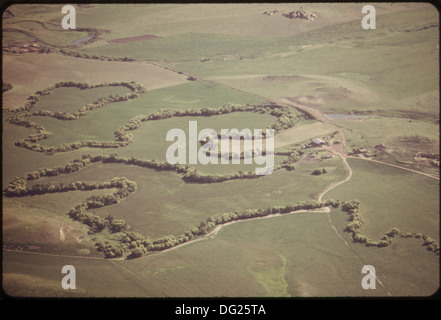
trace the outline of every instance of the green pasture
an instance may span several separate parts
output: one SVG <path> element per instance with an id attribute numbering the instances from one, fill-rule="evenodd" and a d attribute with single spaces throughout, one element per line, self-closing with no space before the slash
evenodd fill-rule
<path id="1" fill-rule="evenodd" d="M 3 31 L 2 34 L 2 39 L 3 45 L 16 44 L 14 43 L 21 42 L 33 42 L 35 39 L 30 36 L 20 32 L 8 31 Z"/>
<path id="2" fill-rule="evenodd" d="M 123 95 L 131 91 L 127 88 L 122 86 L 106 86 L 104 87 L 100 87 L 88 89 L 83 89 L 71 87 L 64 87 L 56 88 L 52 94 L 41 96 L 39 100 L 31 111 L 46 110 L 54 112 L 64 112 L 73 113 L 77 111 L 82 107 L 99 99 L 110 96 Z"/>
<path id="3" fill-rule="evenodd" d="M 87 48 L 82 48 L 80 52 L 93 55 L 100 55 L 114 57 L 129 57 L 138 60 L 150 60 L 172 62 L 198 62 L 204 59 L 214 59 L 233 58 L 236 60 L 241 57 L 248 58 L 253 58 L 261 55 L 260 51 L 273 53 L 277 52 L 270 39 L 242 36 L 196 33 L 188 33 L 146 40 L 120 43 L 110 43 L 104 46 L 99 46 Z"/>
<path id="4" fill-rule="evenodd" d="M 110 214 L 116 218 L 123 218 L 136 231 L 153 238 L 157 238 L 171 234 L 177 236 L 194 227 L 211 216 L 215 217 L 225 212 L 257 208 L 264 209 L 271 206 L 282 205 L 302 200 L 317 199 L 319 191 L 334 182 L 342 179 L 347 174 L 339 159 L 330 159 L 319 164 L 315 163 L 302 166 L 293 171 L 280 170 L 256 179 L 246 179 L 208 184 L 185 183 L 178 174 L 171 172 L 164 172 L 132 166 L 113 164 L 97 164 L 91 165 L 75 173 L 49 178 L 42 178 L 31 183 L 61 183 L 66 184 L 77 181 L 107 181 L 116 176 L 124 177 L 137 183 L 137 191 L 118 205 L 92 210 L 98 215 L 105 217 Z M 318 167 L 327 167 L 329 173 L 319 176 L 314 176 L 310 173 Z M 70 195 L 67 193 L 59 195 L 63 197 Z M 232 172 L 234 166 L 230 165 Z"/>
<path id="5" fill-rule="evenodd" d="M 166 137 L 169 130 L 176 129 L 180 129 L 184 131 L 187 145 L 186 150 L 186 157 L 188 162 L 189 156 L 189 145 L 194 143 L 190 142 L 189 121 L 196 121 L 198 135 L 201 130 L 206 129 L 212 129 L 219 133 L 223 129 L 236 129 L 240 130 L 248 128 L 252 133 L 254 129 L 263 129 L 272 125 L 277 119 L 267 114 L 262 114 L 251 112 L 235 112 L 229 114 L 206 117 L 176 117 L 169 119 L 150 121 L 144 122 L 140 128 L 134 132 L 134 143 L 123 149 L 122 152 L 117 152 L 129 156 L 134 156 L 138 158 L 153 159 L 164 161 L 166 160 L 166 152 L 176 141 L 166 141 Z M 201 146 L 200 143 L 195 142 L 198 151 Z M 219 139 L 219 149 L 221 148 Z"/>
<path id="6" fill-rule="evenodd" d="M 431 149 L 439 144 L 439 126 L 434 124 L 421 121 L 388 117 L 372 117 L 364 118 L 345 119 L 332 121 L 334 124 L 345 129 L 345 133 L 347 144 L 347 149 L 352 151 L 352 146 L 357 147 L 373 147 L 382 143 L 390 147 L 407 149 L 415 151 L 421 151 L 425 150 L 430 152 L 437 152 Z M 406 138 L 412 137 L 419 137 L 421 143 L 412 143 L 406 142 Z"/>
<path id="7" fill-rule="evenodd" d="M 37 40 L 41 40 L 43 43 L 58 47 L 64 47 L 72 45 L 74 41 L 88 36 L 88 32 L 79 31 L 70 29 L 65 31 L 61 26 L 61 20 L 58 22 L 60 26 L 48 25 L 43 25 L 35 21 L 25 21 L 17 21 L 16 24 L 19 27 L 28 31 L 35 36 L 32 37 Z"/>
<path id="8" fill-rule="evenodd" d="M 361 233 L 376 241 L 386 232 L 393 227 L 399 228 L 401 232 L 415 232 L 424 234 L 439 241 L 439 181 L 414 173 L 364 160 L 348 159 L 349 164 L 354 172 L 351 180 L 339 186 L 326 194 L 324 198 L 330 197 L 343 200 L 358 199 L 360 203 L 360 211 L 365 222 L 360 229 Z M 338 210 L 333 210 L 331 214 L 331 220 L 345 240 L 349 243 L 356 254 L 364 261 L 374 266 L 384 274 L 382 281 L 393 294 L 406 296 L 427 295 L 432 295 L 439 286 L 439 260 L 437 256 L 425 248 L 421 239 L 409 239 L 393 238 L 391 245 L 385 248 L 367 247 L 358 243 L 352 243 L 351 235 L 343 231 L 349 222 L 347 214 Z"/>
<path id="9" fill-rule="evenodd" d="M 41 141 L 42 144 L 55 145 L 83 140 L 113 141 L 115 131 L 137 115 L 148 115 L 162 108 L 189 109 L 198 109 L 206 107 L 217 107 L 227 103 L 240 104 L 254 103 L 262 101 L 258 98 L 213 85 L 200 82 L 190 82 L 182 85 L 150 91 L 136 99 L 120 102 L 111 103 L 102 107 L 89 112 L 86 116 L 76 120 L 64 121 L 49 117 L 35 116 L 28 118 L 40 124 L 47 130 L 54 133 L 52 138 Z M 52 95 L 44 96 L 44 104 L 39 102 L 37 106 L 56 106 L 64 99 L 71 97 L 70 101 L 64 105 L 67 111 L 71 106 L 80 107 L 82 103 L 90 103 L 100 96 L 104 97 L 113 92 L 109 88 L 103 89 L 106 87 L 80 91 L 81 96 L 76 96 L 80 89 L 66 88 L 58 95 Z M 151 122 L 143 124 L 141 128 L 133 132 L 136 138 L 139 131 L 144 127 L 150 126 Z M 260 118 L 264 119 L 272 118 L 271 116 L 255 114 L 254 119 Z M 165 142 L 165 131 L 164 136 L 160 138 L 161 143 Z M 264 127 L 273 123 L 267 120 Z M 114 93 L 120 93 L 117 89 Z M 252 123 L 252 118 L 248 123 Z"/>
<path id="10" fill-rule="evenodd" d="M 403 98 L 437 89 L 438 75 L 435 71 L 438 65 L 435 47 L 439 40 L 432 31 L 427 31 L 421 31 L 422 35 L 409 33 L 406 43 L 411 43 L 415 37 L 426 36 L 428 42 L 429 50 L 423 46 L 413 47 L 409 45 L 386 47 L 364 45 L 358 46 L 340 46 L 336 44 L 318 46 L 285 57 L 254 59 L 215 61 L 210 63 L 192 62 L 186 62 L 176 65 L 178 69 L 201 78 L 217 76 L 254 75 L 303 75 L 337 75 L 343 73 L 354 73 L 358 75 L 356 82 L 378 93 L 395 98 Z M 371 81 L 363 80 L 367 75 Z M 256 88 L 253 93 L 260 93 Z"/>
<path id="11" fill-rule="evenodd" d="M 358 199 L 360 203 L 360 211 L 366 223 L 361 228 L 361 232 L 374 239 L 379 239 L 389 228 L 396 227 L 403 232 L 420 232 L 436 239 L 439 238 L 439 181 L 415 173 L 381 164 L 370 162 L 366 160 L 347 159 L 353 171 L 353 176 L 349 181 L 329 192 L 324 196 L 344 200 Z"/>
<path id="12" fill-rule="evenodd" d="M 148 289 L 140 285 L 133 273 L 127 273 L 123 274 L 121 269 L 113 264 L 125 261 L 108 261 L 103 259 L 95 260 L 70 257 L 38 255 L 9 252 L 4 252 L 3 275 L 3 289 L 8 296 L 17 297 L 97 297 L 101 296 L 114 297 L 140 296 L 144 294 L 148 293 Z M 61 272 L 63 265 L 74 265 L 76 272 L 76 290 L 64 290 L 61 285 L 61 281 L 64 276 Z"/>
<path id="13" fill-rule="evenodd" d="M 2 183 L 4 188 L 16 177 L 22 177 L 28 172 L 49 167 L 56 167 L 63 163 L 67 163 L 76 158 L 81 158 L 81 154 L 97 152 L 97 149 L 85 148 L 70 152 L 60 153 L 53 156 L 48 156 L 47 154 L 35 152 L 24 148 L 15 147 L 14 142 L 18 139 L 25 138 L 31 134 L 36 133 L 36 130 L 13 125 L 5 121 L 11 115 L 3 113 L 3 120 L 2 149 L 3 160 Z M 100 150 L 100 153 L 110 153 L 116 151 L 113 149 L 108 149 L 104 150 Z M 39 121 L 43 119 L 52 119 L 48 117 L 35 117 L 35 121 Z M 62 122 L 58 120 L 58 125 L 64 125 L 68 122 Z M 60 139 L 60 143 L 66 142 L 66 140 Z M 113 139 L 112 135 L 109 139 Z M 45 141 L 40 142 L 45 144 Z M 78 141 L 76 139 L 72 141 Z"/>

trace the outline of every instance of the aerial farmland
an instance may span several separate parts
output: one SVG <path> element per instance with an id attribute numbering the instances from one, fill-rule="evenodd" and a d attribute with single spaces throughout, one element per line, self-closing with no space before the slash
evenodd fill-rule
<path id="1" fill-rule="evenodd" d="M 372 3 L 366 10 L 361 3 L 141 4 L 74 4 L 63 9 L 63 4 L 11 4 L 2 10 L 2 210 L 3 290 L 9 297 L 137 297 L 141 298 L 270 297 L 429 297 L 439 288 L 439 18 L 437 9 L 429 3 Z M 66 284 L 63 266 L 70 266 L 76 276 Z"/>

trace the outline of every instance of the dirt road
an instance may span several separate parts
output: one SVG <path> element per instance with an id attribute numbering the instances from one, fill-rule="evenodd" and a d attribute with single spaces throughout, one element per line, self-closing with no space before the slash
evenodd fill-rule
<path id="1" fill-rule="evenodd" d="M 274 102 L 284 104 L 290 105 L 301 110 L 306 113 L 311 117 L 315 119 L 325 123 L 329 123 L 330 121 L 322 112 L 316 109 L 303 105 L 294 102 L 288 99 L 288 98 L 281 97 L 273 100 Z"/>
<path id="2" fill-rule="evenodd" d="M 436 176 L 431 175 L 423 172 L 407 168 L 380 161 L 372 159 L 367 158 L 363 158 L 354 156 L 348 156 L 348 158 L 350 158 L 362 160 L 369 161 L 382 164 L 385 165 L 397 168 L 411 172 L 426 176 L 433 179 L 440 180 L 440 178 Z"/>

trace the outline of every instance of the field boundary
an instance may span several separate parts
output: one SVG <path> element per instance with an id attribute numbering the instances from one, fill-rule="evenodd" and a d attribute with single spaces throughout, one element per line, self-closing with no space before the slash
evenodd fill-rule
<path id="1" fill-rule="evenodd" d="M 185 110 L 183 111 L 175 109 L 160 109 L 149 115 L 139 115 L 133 118 L 125 125 L 114 132 L 116 140 L 111 142 L 83 140 L 74 142 L 69 144 L 62 144 L 56 147 L 40 145 L 38 141 L 52 137 L 53 134 L 37 123 L 24 120 L 28 116 L 48 116 L 62 120 L 76 120 L 84 116 L 90 111 L 104 106 L 110 103 L 125 101 L 129 99 L 136 99 L 142 94 L 146 93 L 146 89 L 134 82 L 124 82 L 106 83 L 91 85 L 81 82 L 68 81 L 70 82 L 61 82 L 44 90 L 39 90 L 28 98 L 29 101 L 23 107 L 13 110 L 15 114 L 6 121 L 16 125 L 35 128 L 38 132 L 15 142 L 16 146 L 25 148 L 33 151 L 51 154 L 58 152 L 65 152 L 75 150 L 83 147 L 102 148 L 117 148 L 126 146 L 133 142 L 133 134 L 127 132 L 139 128 L 141 122 L 156 120 L 166 119 L 174 117 L 199 116 L 207 116 L 220 115 L 235 112 L 256 112 L 267 113 L 278 118 L 271 127 L 276 133 L 285 129 L 295 126 L 299 119 L 298 115 L 286 107 L 271 103 L 240 106 L 232 105 L 225 105 L 215 108 L 205 108 Z M 122 86 L 127 87 L 132 91 L 124 95 L 109 96 L 105 98 L 101 98 L 80 108 L 80 109 L 72 114 L 64 112 L 53 112 L 45 110 L 41 110 L 31 113 L 30 111 L 39 100 L 40 96 L 51 94 L 57 87 L 78 87 L 82 89 L 90 89 L 104 86 Z M 20 114 L 23 110 L 26 113 Z"/>

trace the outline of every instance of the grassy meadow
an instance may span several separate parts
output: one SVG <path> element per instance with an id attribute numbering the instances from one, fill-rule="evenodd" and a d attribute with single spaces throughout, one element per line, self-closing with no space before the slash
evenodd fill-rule
<path id="1" fill-rule="evenodd" d="M 103 164 L 91 165 L 75 173 L 51 178 L 42 178 L 29 183 L 30 187 L 36 183 L 68 184 L 77 181 L 107 181 L 116 176 L 122 176 L 137 182 L 138 188 L 135 193 L 117 205 L 90 210 L 100 216 L 105 217 L 110 214 L 116 218 L 122 218 L 135 230 L 154 239 L 171 234 L 177 236 L 197 225 L 211 216 L 216 217 L 225 212 L 282 205 L 302 200 L 317 199 L 318 192 L 335 181 L 341 180 L 347 174 L 338 159 L 332 159 L 321 163 L 329 169 L 328 174 L 311 178 L 311 172 L 317 167 L 315 163 L 303 166 L 297 170 L 291 171 L 282 170 L 274 172 L 270 175 L 255 179 L 234 180 L 222 183 L 202 184 L 185 183 L 180 175 L 173 172 L 159 172 L 149 169 L 117 164 Z M 234 172 L 235 165 L 230 165 L 230 172 Z"/>
<path id="2" fill-rule="evenodd" d="M 25 20 L 20 20 L 22 21 L 17 21 L 12 25 L 19 30 L 23 30 L 25 32 L 24 35 L 33 40 L 37 37 L 42 43 L 47 44 L 52 46 L 61 47 L 72 45 L 75 40 L 83 38 L 88 36 L 89 33 L 75 30 L 65 30 L 59 27 L 57 24 L 53 25 L 46 25 L 42 24 L 37 21 Z M 11 39 L 18 40 L 13 37 L 12 36 Z M 28 33 L 30 30 L 30 34 Z"/>
<path id="3" fill-rule="evenodd" d="M 394 226 L 405 232 L 418 232 L 430 235 L 434 238 L 439 238 L 439 181 L 397 168 L 393 168 L 380 164 L 358 159 L 348 159 L 349 164 L 354 171 L 351 180 L 326 194 L 325 197 L 339 198 L 343 200 L 358 199 L 361 204 L 361 212 L 365 220 L 362 230 L 374 238 L 379 238 L 383 233 Z M 407 197 L 402 197 L 403 193 Z"/>
<path id="4" fill-rule="evenodd" d="M 112 103 L 94 111 L 77 120 L 69 121 L 64 121 L 48 117 L 34 116 L 29 119 L 40 124 L 47 130 L 54 133 L 53 137 L 40 143 L 54 146 L 64 143 L 86 140 L 114 141 L 114 131 L 124 125 L 137 115 L 148 115 L 162 108 L 170 108 L 186 110 L 207 107 L 217 107 L 227 103 L 242 104 L 259 102 L 261 99 L 208 84 L 190 82 L 185 84 L 154 90 L 130 101 Z M 178 119 L 171 119 L 174 123 L 168 128 L 155 122 L 167 123 L 167 120 L 160 120 L 143 124 L 135 133 L 135 141 L 139 131 L 149 130 L 151 131 L 139 134 L 142 140 L 138 142 L 143 144 L 141 149 L 148 151 L 145 147 L 145 139 L 151 140 L 152 144 L 164 145 L 166 133 L 171 128 L 188 128 L 188 120 L 198 120 L 203 117 L 187 117 Z M 75 108 L 94 101 L 99 94 L 104 97 L 110 94 L 124 94 L 126 90 L 122 88 L 113 89 L 104 87 L 84 91 L 84 95 L 80 98 L 71 99 L 69 103 L 64 105 L 67 109 L 71 103 Z M 44 102 L 40 102 L 35 106 L 44 109 L 56 108 L 62 97 L 73 97 L 81 89 L 64 88 L 63 93 L 44 96 Z M 257 127 L 265 123 L 264 128 L 274 122 L 271 116 L 255 114 L 254 119 L 266 119 L 266 121 L 257 121 Z M 246 125 L 240 124 L 240 128 L 252 127 L 253 119 L 252 117 Z M 234 119 L 238 114 L 233 114 L 229 117 Z M 243 119 L 247 117 L 243 115 L 239 115 Z M 165 155 L 165 150 L 159 154 Z M 240 120 L 234 122 L 239 125 Z M 198 127 L 202 129 L 207 127 Z"/>
<path id="5" fill-rule="evenodd" d="M 7 253 L 8 262 L 4 268 L 8 275 L 5 281 L 5 289 L 12 293 L 25 293 L 32 289 L 32 282 L 19 282 L 15 278 L 36 277 L 43 278 L 46 287 L 51 278 L 55 284 L 57 267 L 67 263 L 74 263 L 81 277 L 76 284 L 81 289 L 69 294 L 76 296 L 186 297 L 190 296 L 213 297 L 305 297 L 388 296 L 387 290 L 399 296 L 431 295 L 437 287 L 437 278 L 428 279 L 425 274 L 436 273 L 437 267 L 433 261 L 428 263 L 427 253 L 410 240 L 398 240 L 399 244 L 407 247 L 406 251 L 351 246 L 355 253 L 344 245 L 334 234 L 324 213 L 302 213 L 282 217 L 242 222 L 231 225 L 222 230 L 213 238 L 190 244 L 179 249 L 130 261 L 102 261 L 73 258 L 35 256 L 22 260 L 23 254 Z M 377 283 L 377 290 L 363 290 L 360 285 L 362 277 L 361 267 L 367 263 L 374 265 L 384 286 Z M 54 286 L 51 295 L 64 296 L 67 292 Z M 41 286 L 33 290 L 44 296 L 48 294 Z M 116 283 L 120 284 L 121 288 L 116 289 Z"/>
<path id="6" fill-rule="evenodd" d="M 358 199 L 360 203 L 360 211 L 365 222 L 361 227 L 360 232 L 375 240 L 379 240 L 381 236 L 391 228 L 396 227 L 402 232 L 415 232 L 425 234 L 439 241 L 439 181 L 397 168 L 392 168 L 364 160 L 347 159 L 353 171 L 353 176 L 351 180 L 326 194 L 324 198 L 331 197 L 345 199 Z M 366 247 L 362 244 L 352 243 L 351 234 L 342 231 L 349 222 L 347 214 L 338 210 L 331 213 L 332 222 L 350 245 L 354 252 L 364 261 L 381 269 L 384 275 L 382 280 L 392 293 L 400 296 L 431 295 L 439 288 L 439 261 L 438 257 L 424 248 L 421 239 L 403 239 L 399 237 L 393 239 L 391 245 L 385 248 Z M 422 274 L 433 274 L 427 278 Z"/>
<path id="7" fill-rule="evenodd" d="M 123 95 L 130 92 L 128 88 L 119 86 L 114 87 L 101 87 L 89 89 L 71 88 L 65 87 L 57 88 L 53 94 L 42 96 L 36 105 L 34 106 L 32 111 L 47 110 L 55 112 L 62 112 L 73 113 L 82 107 L 100 98 L 112 95 Z"/>

